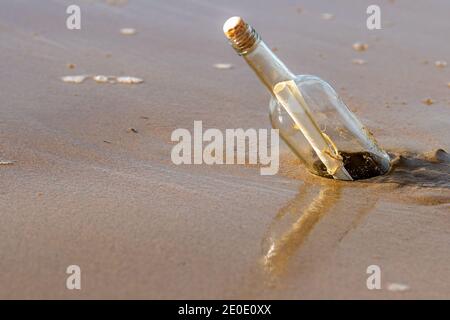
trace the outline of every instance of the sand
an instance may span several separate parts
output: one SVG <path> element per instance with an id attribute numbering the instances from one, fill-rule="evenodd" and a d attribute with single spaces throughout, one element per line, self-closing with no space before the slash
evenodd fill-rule
<path id="1" fill-rule="evenodd" d="M 72 1 L 16 1 L 3 2 L 0 14 L 0 161 L 13 163 L 0 166 L 0 298 L 161 298 L 270 298 L 299 299 L 322 298 L 450 298 L 450 158 L 444 150 L 450 153 L 450 67 L 435 67 L 435 61 L 450 61 L 448 0 L 426 1 L 381 1 L 383 30 L 370 31 L 365 28 L 366 8 L 372 1 L 302 1 L 300 6 L 291 1 L 130 1 L 112 5 L 110 1 L 80 1 L 82 12 L 82 30 L 65 29 L 66 8 Z M 280 171 L 276 176 L 260 176 L 258 167 L 242 165 L 209 166 L 205 165 L 175 166 L 170 160 L 170 133 L 177 128 L 193 129 L 193 120 L 202 120 L 205 128 L 268 128 L 268 93 L 244 62 L 228 45 L 222 33 L 222 23 L 233 14 L 245 17 L 292 70 L 300 74 L 315 74 L 329 81 L 395 160 L 391 174 L 366 181 L 345 183 L 312 176 L 303 169 L 293 154 L 283 144 Z M 139 84 L 109 84 L 87 80 L 78 84 L 61 82 L 61 77 L 70 75 L 107 75 L 136 77 L 145 80 Z M 66 268 L 74 263 L 82 269 L 82 290 L 66 290 Z M 366 289 L 366 268 L 377 264 L 382 271 L 381 290 Z M 364 52 L 357 52 L 351 47 L 358 42 L 369 45 Z M 120 35 L 120 28 L 135 28 L 134 36 Z M 234 66 L 226 69 L 216 68 L 217 63 Z M 367 62 L 358 66 L 351 61 L 361 59 Z M 421 101 L 429 98 L 435 102 L 429 106 Z M 323 13 L 331 14 L 333 19 L 323 19 Z"/>

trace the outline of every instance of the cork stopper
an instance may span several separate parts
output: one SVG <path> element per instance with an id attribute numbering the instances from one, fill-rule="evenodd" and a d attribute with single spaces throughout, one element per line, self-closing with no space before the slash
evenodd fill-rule
<path id="1" fill-rule="evenodd" d="M 250 26 L 240 17 L 235 16 L 228 19 L 224 24 L 223 29 L 225 36 L 229 39 L 230 43 L 233 47 L 240 55 L 244 55 L 250 52 L 254 47 L 256 43 L 261 39 L 254 29 Z"/>

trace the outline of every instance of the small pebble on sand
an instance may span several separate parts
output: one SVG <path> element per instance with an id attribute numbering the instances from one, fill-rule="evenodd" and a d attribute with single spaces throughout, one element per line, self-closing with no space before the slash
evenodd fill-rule
<path id="1" fill-rule="evenodd" d="M 429 98 L 425 99 L 422 101 L 422 102 L 427 105 L 431 105 L 435 103 L 435 101 L 433 99 Z"/>
<path id="2" fill-rule="evenodd" d="M 76 68 L 75 67 L 75 64 L 69 63 L 68 65 L 67 63 L 67 68 L 72 69 Z"/>
<path id="3" fill-rule="evenodd" d="M 218 63 L 214 64 L 214 66 L 216 69 L 231 69 L 233 67 L 232 64 L 226 63 Z"/>
<path id="4" fill-rule="evenodd" d="M 134 128 L 129 128 L 128 127 L 127 132 L 132 133 L 138 133 L 138 130 Z"/>
<path id="5" fill-rule="evenodd" d="M 127 84 L 139 84 L 143 82 L 144 82 L 144 80 L 140 78 L 128 76 L 124 76 L 122 77 L 117 77 L 116 79 L 118 83 Z"/>
<path id="6" fill-rule="evenodd" d="M 448 88 L 450 88 L 450 82 L 447 83 Z"/>
<path id="7" fill-rule="evenodd" d="M 447 62 L 442 60 L 437 61 L 435 62 L 435 66 L 439 68 L 445 68 L 447 66 Z"/>
<path id="8" fill-rule="evenodd" d="M 321 16 L 322 19 L 325 20 L 330 20 L 334 18 L 334 14 L 328 13 L 322 13 Z"/>
<path id="9" fill-rule="evenodd" d="M 353 64 L 362 65 L 366 64 L 368 62 L 362 59 L 353 59 L 352 62 Z"/>
<path id="10" fill-rule="evenodd" d="M 405 291 L 409 290 L 410 287 L 408 285 L 399 283 L 390 283 L 387 288 L 389 291 L 398 292 Z"/>
<path id="11" fill-rule="evenodd" d="M 89 76 L 81 75 L 75 75 L 73 76 L 65 76 L 61 78 L 62 81 L 68 83 L 72 83 L 79 84 L 85 81 L 88 77 Z"/>
<path id="12" fill-rule="evenodd" d="M 122 35 L 135 35 L 137 33 L 136 29 L 132 28 L 123 28 L 119 30 Z"/>
<path id="13" fill-rule="evenodd" d="M 352 47 L 355 51 L 366 51 L 368 48 L 368 44 L 357 42 L 353 44 Z"/>

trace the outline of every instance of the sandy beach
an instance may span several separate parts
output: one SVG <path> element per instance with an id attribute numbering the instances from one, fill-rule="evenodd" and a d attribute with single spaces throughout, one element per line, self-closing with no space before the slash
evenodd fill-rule
<path id="1" fill-rule="evenodd" d="M 419 1 L 381 0 L 382 30 L 366 29 L 366 8 L 374 1 L 212 1 L 208 0 L 168 1 L 76 1 L 82 11 L 82 30 L 66 29 L 66 8 L 75 1 L 52 0 L 42 1 L 0 1 L 0 163 L 0 285 L 0 299 L 97 299 L 375 299 L 450 298 L 450 86 L 450 66 L 436 65 L 436 61 L 450 61 L 450 3 L 445 0 Z M 389 174 L 364 181 L 342 182 L 314 176 L 307 172 L 286 145 L 281 146 L 280 170 L 276 176 L 261 176 L 257 165 L 174 165 L 171 160 L 171 133 L 178 128 L 192 129 L 195 120 L 202 120 L 205 128 L 271 128 L 268 116 L 269 93 L 227 42 L 221 28 L 226 19 L 234 15 L 245 17 L 289 68 L 299 74 L 314 74 L 328 81 L 393 158 L 393 169 Z M 145 81 L 138 84 L 100 83 L 90 78 L 79 84 L 63 82 L 60 77 L 72 75 L 134 76 Z M 66 290 L 66 267 L 78 264 L 82 271 L 82 290 Z M 368 290 L 366 270 L 371 264 L 381 267 L 381 290 Z M 368 43 L 367 51 L 356 51 L 351 47 L 356 42 Z M 231 64 L 231 68 L 214 68 L 214 64 Z M 122 28 L 134 28 L 134 32 L 120 33 Z"/>

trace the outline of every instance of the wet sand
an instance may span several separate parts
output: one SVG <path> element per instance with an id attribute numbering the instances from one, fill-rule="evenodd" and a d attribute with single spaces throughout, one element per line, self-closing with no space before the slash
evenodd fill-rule
<path id="1" fill-rule="evenodd" d="M 367 1 L 303 1 L 299 6 L 291 1 L 129 1 L 117 6 L 104 1 L 81 1 L 82 31 L 69 31 L 65 27 L 67 1 L 16 1 L 3 2 L 0 14 L 0 161 L 14 161 L 0 166 L 0 298 L 274 298 L 297 299 L 322 298 L 450 298 L 450 158 L 444 150 L 450 153 L 450 67 L 436 68 L 435 60 L 450 61 L 448 1 L 381 1 L 383 30 L 370 31 L 365 28 Z M 232 14 L 245 17 L 290 68 L 300 74 L 315 74 L 329 81 L 395 160 L 390 175 L 347 184 L 306 174 L 293 154 L 283 144 L 280 171 L 277 176 L 261 176 L 256 166 L 236 165 L 212 166 L 203 165 L 175 166 L 170 158 L 172 131 L 177 128 L 193 129 L 193 120 L 202 120 L 205 128 L 268 128 L 268 94 L 242 59 L 231 50 L 222 33 L 222 23 Z M 134 85 L 99 83 L 89 79 L 80 84 L 63 83 L 62 76 L 83 74 L 142 77 L 144 83 Z M 82 271 L 82 291 L 69 291 L 65 287 L 67 265 L 78 264 Z M 382 272 L 382 290 L 368 290 L 366 284 L 368 265 L 379 265 Z M 351 46 L 357 42 L 368 43 L 368 50 L 357 52 Z M 133 36 L 119 33 L 121 28 L 135 28 Z M 232 68 L 214 68 L 217 63 L 232 64 Z M 396 291 L 395 284 L 407 285 L 408 290 Z M 333 13 L 332 19 L 323 19 L 322 13 Z M 435 102 L 429 106 L 422 101 L 430 97 Z M 364 59 L 365 64 L 354 64 L 353 59 Z"/>

